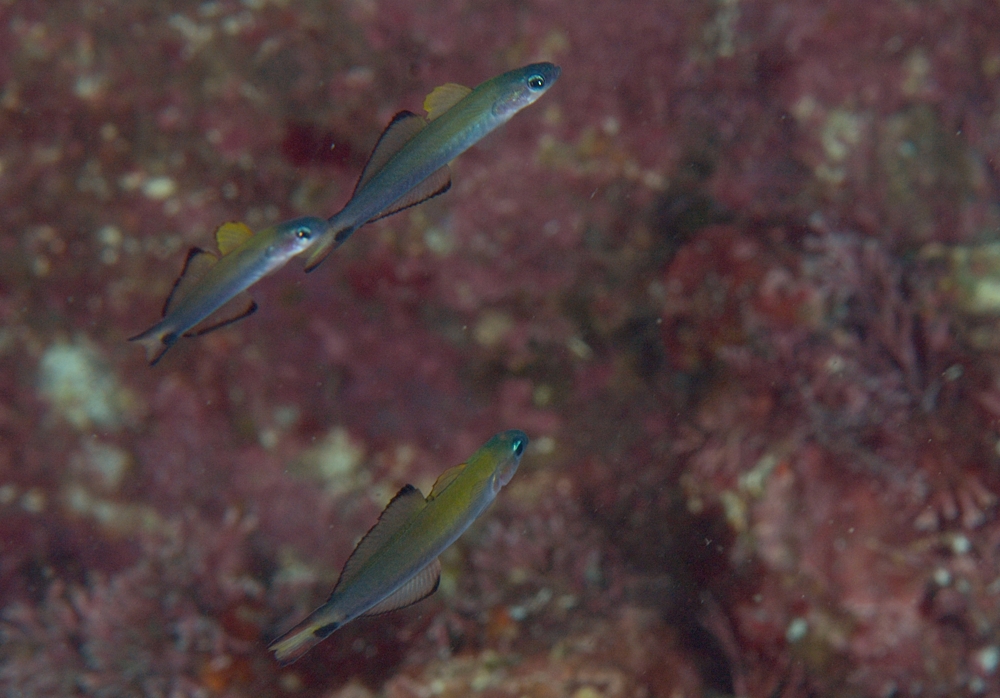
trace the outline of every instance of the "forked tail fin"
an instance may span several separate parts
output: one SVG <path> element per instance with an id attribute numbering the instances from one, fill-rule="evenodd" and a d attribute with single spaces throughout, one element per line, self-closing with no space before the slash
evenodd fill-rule
<path id="1" fill-rule="evenodd" d="M 354 228 L 334 228 L 332 225 L 316 242 L 310 249 L 312 250 L 304 268 L 306 272 L 310 272 L 314 269 L 356 229 Z"/>
<path id="2" fill-rule="evenodd" d="M 316 246 L 310 255 L 306 263 L 304 268 L 306 272 L 310 272 L 316 268 L 326 257 L 333 250 L 335 241 L 333 235 L 328 235 L 318 241 Z"/>
<path id="3" fill-rule="evenodd" d="M 278 662 L 284 667 L 298 660 L 311 649 L 341 626 L 339 622 L 324 623 L 320 618 L 320 612 L 315 612 L 269 645 L 268 650 L 273 651 Z"/>
<path id="4" fill-rule="evenodd" d="M 127 340 L 137 342 L 144 347 L 150 367 L 155 365 L 162 357 L 165 352 L 177 341 L 178 337 L 175 333 L 162 329 L 157 325 L 144 332 L 132 337 Z"/>

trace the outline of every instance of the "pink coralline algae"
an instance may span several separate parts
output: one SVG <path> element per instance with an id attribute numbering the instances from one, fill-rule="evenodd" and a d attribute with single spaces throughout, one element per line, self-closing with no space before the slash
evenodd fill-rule
<path id="1" fill-rule="evenodd" d="M 996 3 L 771 2 L 357 2 L 23 2 L 0 7 L 0 692 L 18 696 L 653 696 L 1000 696 L 1000 417 L 998 193 L 1000 8 Z M 536 59 L 559 63 L 563 76 L 549 95 L 457 160 L 449 193 L 361 230 L 309 276 L 294 262 L 253 289 L 261 311 L 244 322 L 180 345 L 152 370 L 126 338 L 154 322 L 190 245 L 208 246 L 218 224 L 237 219 L 256 229 L 298 215 L 330 215 L 343 204 L 385 122 L 445 81 L 471 84 Z M 298 663 L 281 669 L 265 650 L 268 640 L 323 601 L 346 557 L 393 493 L 408 481 L 427 493 L 435 476 L 505 428 L 525 429 L 532 445 L 505 494 L 443 559 L 442 588 L 419 606 L 349 626 Z"/>
<path id="2" fill-rule="evenodd" d="M 700 357 L 723 375 L 695 412 L 694 432 L 678 454 L 687 509 L 696 516 L 714 508 L 728 523 L 727 561 L 745 575 L 743 597 L 731 607 L 735 634 L 772 661 L 771 677 L 748 667 L 742 679 L 749 686 L 775 686 L 788 681 L 836 694 L 856 690 L 860 695 L 928 692 L 937 696 L 988 685 L 981 658 L 990 656 L 997 608 L 987 589 L 998 577 L 990 541 L 995 534 L 995 478 L 986 465 L 998 457 L 988 435 L 992 419 L 974 399 L 992 372 L 950 335 L 927 276 L 890 259 L 877 242 L 833 233 L 806 245 L 795 259 L 779 259 L 770 244 L 760 244 L 731 229 L 707 229 L 700 234 L 704 249 L 702 276 L 725 291 L 716 294 L 677 256 L 667 282 L 671 323 L 712 320 L 712 329 L 687 335 L 704 338 L 698 347 L 678 346 L 679 356 Z M 705 294 L 714 301 L 707 311 L 694 310 L 684 299 L 700 300 Z M 782 280 L 778 294 L 765 280 L 778 273 Z M 745 294 L 738 305 L 725 300 Z"/>

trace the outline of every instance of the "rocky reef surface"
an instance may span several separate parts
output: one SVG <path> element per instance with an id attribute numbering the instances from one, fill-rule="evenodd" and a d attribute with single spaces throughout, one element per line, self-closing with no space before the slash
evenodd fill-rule
<path id="1" fill-rule="evenodd" d="M 1000 477 L 1000 270 L 997 154 L 1000 148 L 1000 4 L 975 0 L 929 3 L 624 0 L 619 2 L 354 0 L 155 2 L 17 0 L 0 4 L 0 690 L 14 696 L 642 697 L 647 696 L 945 696 L 1000 695 Z M 155 321 L 190 245 L 210 246 L 217 225 L 239 219 L 256 228 L 297 215 L 330 215 L 343 204 L 386 121 L 443 82 L 474 83 L 533 60 L 554 60 L 564 72 L 550 94 L 454 162 L 454 185 L 448 194 L 363 229 L 309 276 L 294 262 L 253 289 L 261 310 L 242 323 L 177 345 L 154 369 L 127 339 Z M 354 623 L 284 670 L 266 652 L 267 641 L 326 598 L 351 548 L 402 483 L 428 486 L 495 432 L 516 426 L 533 438 L 518 475 L 489 512 L 446 554 L 440 592 L 410 610 Z"/>

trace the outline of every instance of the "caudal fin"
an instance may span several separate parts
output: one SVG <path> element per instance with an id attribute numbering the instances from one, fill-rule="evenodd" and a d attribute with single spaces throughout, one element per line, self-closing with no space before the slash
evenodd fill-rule
<path id="1" fill-rule="evenodd" d="M 318 266 L 332 251 L 338 247 L 356 230 L 358 226 L 346 227 L 338 222 L 336 215 L 328 221 L 328 228 L 313 244 L 310 248 L 311 252 L 305 265 L 305 271 L 310 272 Z"/>
<path id="2" fill-rule="evenodd" d="M 305 271 L 310 272 L 316 268 L 330 253 L 338 244 L 334 234 L 327 233 L 317 241 L 305 265 Z"/>
<path id="3" fill-rule="evenodd" d="M 273 651 L 278 662 L 284 667 L 298 660 L 311 649 L 341 626 L 339 622 L 324 623 L 320 616 L 320 612 L 315 612 L 289 631 L 274 641 L 268 647 L 269 651 Z"/>
<path id="4" fill-rule="evenodd" d="M 177 337 L 176 333 L 161 329 L 157 325 L 148 330 L 127 340 L 137 342 L 144 347 L 149 365 L 152 366 L 156 364 L 167 350 L 177 341 Z"/>

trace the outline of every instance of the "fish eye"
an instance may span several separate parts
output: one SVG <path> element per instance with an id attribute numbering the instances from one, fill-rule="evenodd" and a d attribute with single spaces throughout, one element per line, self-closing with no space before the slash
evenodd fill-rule
<path id="1" fill-rule="evenodd" d="M 527 78 L 527 84 L 531 89 L 536 90 L 542 89 L 545 85 L 545 80 L 543 76 L 539 74 L 534 74 Z"/>
<path id="2" fill-rule="evenodd" d="M 514 455 L 518 457 L 522 455 L 524 448 L 524 440 L 518 437 L 514 441 L 512 445 L 512 450 Z"/>
<path id="3" fill-rule="evenodd" d="M 312 237 L 312 233 L 311 229 L 307 226 L 303 226 L 296 229 L 295 234 L 296 238 L 303 240 L 307 240 Z"/>

